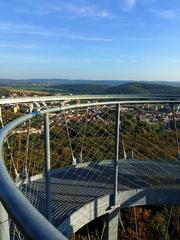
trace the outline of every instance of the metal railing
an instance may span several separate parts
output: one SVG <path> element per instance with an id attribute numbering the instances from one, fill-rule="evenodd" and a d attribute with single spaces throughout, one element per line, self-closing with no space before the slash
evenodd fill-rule
<path id="1" fill-rule="evenodd" d="M 101 105 L 107 105 L 105 106 L 113 105 L 117 105 L 116 128 L 116 152 L 114 168 L 115 173 L 114 184 L 114 205 L 116 205 L 117 189 L 118 180 L 117 176 L 118 172 L 118 166 L 117 162 L 119 158 L 119 152 L 118 154 L 119 144 L 119 132 L 120 124 L 119 120 L 120 116 L 120 106 L 130 104 L 147 104 L 145 103 L 154 104 L 180 104 L 180 100 L 166 100 L 144 100 L 126 101 L 104 102 L 93 103 L 74 105 L 51 109 L 47 109 L 39 112 L 35 112 L 21 117 L 7 124 L 4 128 L 0 130 L 0 181 L 1 185 L 0 190 L 0 200 L 9 215 L 13 220 L 23 235 L 28 239 L 34 239 L 32 240 L 41 239 L 67 239 L 56 228 L 37 211 L 29 202 L 17 188 L 9 175 L 7 170 L 4 164 L 3 155 L 3 145 L 6 138 L 10 131 L 26 121 L 30 120 L 30 119 L 41 115 L 45 115 L 46 149 L 46 177 L 47 183 L 46 187 L 47 191 L 47 200 L 49 206 L 50 202 L 48 199 L 50 198 L 49 191 L 50 193 L 49 177 L 50 166 L 49 149 L 49 143 L 48 114 L 71 109 L 93 107 Z M 51 222 L 51 213 L 49 209 L 49 219 Z"/>
<path id="2" fill-rule="evenodd" d="M 10 123 L 1 130 L 0 135 L 0 170 L 1 168 L 0 177 L 1 186 L 0 191 L 0 199 L 3 205 L 10 216 L 23 234 L 24 238 L 36 240 L 41 239 L 54 239 L 65 240 L 66 238 L 35 209 L 17 188 L 8 173 L 3 161 L 3 144 L 6 137 L 9 132 L 14 128 L 25 121 L 26 121 L 42 113 L 33 113 L 16 120 Z"/>
<path id="3" fill-rule="evenodd" d="M 113 94 L 115 95 L 68 95 L 56 96 L 36 97 L 24 97 L 10 98 L 0 99 L 0 105 L 23 103 L 43 102 L 63 101 L 69 100 L 67 101 L 74 100 L 94 100 L 107 101 L 117 99 L 120 101 L 131 100 L 157 100 L 176 100 L 180 98 L 180 96 L 176 95 L 166 95 L 146 94 L 121 94 L 117 95 Z"/>

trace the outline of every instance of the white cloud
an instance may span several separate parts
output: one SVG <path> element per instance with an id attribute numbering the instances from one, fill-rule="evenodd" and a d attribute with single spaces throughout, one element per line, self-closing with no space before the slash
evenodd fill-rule
<path id="1" fill-rule="evenodd" d="M 109 16 L 109 12 L 108 11 L 104 9 L 100 9 L 95 5 L 81 5 L 67 4 L 67 3 L 63 5 L 64 10 L 71 12 L 77 16 L 84 17 L 96 17 L 105 18 Z"/>
<path id="2" fill-rule="evenodd" d="M 176 9 L 168 10 L 162 10 L 154 9 L 150 9 L 149 11 L 155 14 L 161 18 L 166 19 L 173 19 L 177 18 L 180 12 L 180 10 Z"/>
<path id="3" fill-rule="evenodd" d="M 108 38 L 88 35 L 71 32 L 69 29 L 56 28 L 50 29 L 45 28 L 41 26 L 24 24 L 8 23 L 6 23 L 0 22 L 0 34 L 17 35 L 32 35 L 42 37 L 61 38 L 75 39 L 84 41 L 88 41 L 109 42 L 114 40 L 110 38 Z"/>
<path id="4" fill-rule="evenodd" d="M 75 35 L 73 36 L 72 34 L 71 38 L 76 39 L 90 41 L 95 41 L 108 42 L 112 42 L 113 40 L 114 39 L 108 38 L 102 38 L 98 37 L 84 36 Z"/>
<path id="5" fill-rule="evenodd" d="M 0 43 L 0 48 L 12 48 L 23 49 L 21 48 L 26 49 L 37 49 L 41 48 L 41 46 L 33 44 L 23 44 L 17 43 L 19 44 L 15 43 Z"/>
<path id="6" fill-rule="evenodd" d="M 162 18 L 168 19 L 172 19 L 176 17 L 177 16 L 176 11 L 170 10 L 163 10 L 165 11 L 160 11 L 159 14 Z"/>
<path id="7" fill-rule="evenodd" d="M 121 0 L 121 1 L 124 6 L 126 10 L 129 9 L 133 8 L 135 6 L 137 2 L 137 0 Z"/>
<path id="8" fill-rule="evenodd" d="M 131 8 L 135 6 L 136 4 L 136 0 L 126 0 L 126 3 L 129 8 Z"/>
<path id="9" fill-rule="evenodd" d="M 62 36 L 70 30 L 64 29 L 59 29 L 57 33 L 57 31 L 52 31 L 41 26 L 34 25 L 28 24 L 20 24 L 8 22 L 0 22 L 0 33 L 9 34 L 11 35 L 16 34 L 30 35 L 45 36 Z"/>
<path id="10" fill-rule="evenodd" d="M 55 14 L 59 14 L 59 16 L 67 17 L 71 16 L 72 17 L 89 17 L 106 18 L 110 16 L 109 10 L 101 8 L 94 4 L 85 3 L 76 1 L 77 2 L 71 1 L 67 1 L 61 0 L 58 2 L 50 2 L 32 1 L 30 6 L 27 8 L 20 7 L 17 12 L 22 13 L 37 14 L 42 15 Z"/>

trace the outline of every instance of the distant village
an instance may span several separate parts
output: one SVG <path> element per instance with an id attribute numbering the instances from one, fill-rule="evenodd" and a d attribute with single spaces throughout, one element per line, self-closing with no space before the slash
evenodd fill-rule
<path id="1" fill-rule="evenodd" d="M 175 118 L 178 125 L 180 121 L 180 106 L 175 106 L 173 111 L 171 106 L 168 104 L 163 105 L 161 104 L 135 104 L 137 105 L 125 106 L 121 108 L 124 113 L 129 113 L 137 117 L 138 116 L 140 120 L 151 125 L 156 124 L 160 124 L 162 130 L 167 131 L 172 129 L 172 125 L 173 117 Z M 47 102 L 38 102 L 28 103 L 14 104 L 10 104 L 3 106 L 7 111 L 10 110 L 15 114 L 19 112 L 23 114 L 24 113 L 29 113 L 35 111 L 39 111 L 48 107 L 53 107 L 68 106 L 72 101 L 49 101 Z M 108 125 L 112 124 L 112 120 L 105 117 L 105 108 L 107 111 L 107 107 L 105 105 L 102 107 L 95 107 L 89 108 L 88 117 L 92 120 L 98 119 L 100 121 L 104 122 L 104 124 Z M 81 121 L 86 121 L 87 115 L 87 111 L 69 110 L 64 113 L 66 113 L 67 122 L 74 121 L 78 122 Z M 40 96 L 40 95 L 27 92 L 23 92 L 17 93 L 12 92 L 7 96 L 1 94 L 1 99 L 7 98 L 32 97 L 36 97 Z M 31 131 L 32 132 L 42 133 L 42 129 L 36 129 L 32 128 Z M 3 125 L 2 107 L 0 105 L 0 118 Z M 51 114 L 51 123 L 56 120 L 55 114 Z M 73 105 L 74 104 L 81 104 L 81 100 L 73 100 Z M 109 107 L 108 105 L 109 110 L 113 108 L 113 106 Z M 86 103 L 90 103 L 90 101 L 86 101 Z M 174 115 L 172 114 L 174 110 Z M 95 102 L 97 101 L 92 101 Z M 28 130 L 23 130 L 26 131 Z"/>

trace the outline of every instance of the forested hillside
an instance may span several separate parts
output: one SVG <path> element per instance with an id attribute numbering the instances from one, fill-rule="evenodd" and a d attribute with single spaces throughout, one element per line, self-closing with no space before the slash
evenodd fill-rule
<path id="1" fill-rule="evenodd" d="M 166 85 L 153 84 L 149 83 L 131 82 L 132 83 L 128 83 L 117 86 L 112 86 L 104 84 L 65 84 L 55 85 L 51 87 L 55 89 L 57 90 L 55 91 L 77 94 L 159 94 L 176 95 L 180 94 L 180 88 Z"/>
<path id="2" fill-rule="evenodd" d="M 56 90 L 63 91 L 70 93 L 77 94 L 106 94 L 107 91 L 110 87 L 110 85 L 102 84 L 59 84 L 61 85 L 56 85 L 52 87 L 56 89 Z"/>
<path id="3" fill-rule="evenodd" d="M 136 82 L 134 83 L 129 83 L 107 89 L 106 93 L 113 94 L 169 94 L 167 95 L 172 94 L 180 94 L 180 88 L 178 87 L 169 86 L 165 85 L 140 83 Z"/>

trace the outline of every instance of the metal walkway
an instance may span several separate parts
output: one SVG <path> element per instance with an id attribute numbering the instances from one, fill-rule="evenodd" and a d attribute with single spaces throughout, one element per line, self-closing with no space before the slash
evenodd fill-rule
<path id="1" fill-rule="evenodd" d="M 113 181 L 114 172 L 113 171 L 113 163 L 109 161 L 105 161 L 101 162 L 93 162 L 63 169 L 56 169 L 51 171 L 52 214 L 53 224 L 69 237 L 73 232 L 78 230 L 77 221 L 70 220 L 71 216 L 80 209 L 96 200 L 104 197 L 105 201 L 112 198 L 114 186 Z M 123 205 L 128 196 L 123 198 L 123 193 L 128 193 L 129 199 L 134 193 L 134 191 L 149 190 L 156 195 L 157 204 L 167 204 L 172 203 L 177 204 L 177 201 L 180 197 L 180 163 L 177 161 L 150 161 L 123 160 L 119 161 L 118 182 L 118 190 L 120 198 L 118 200 L 119 207 L 128 207 L 128 204 Z M 21 189 L 29 200 L 42 214 L 46 216 L 46 191 L 45 180 L 42 178 L 38 180 L 21 186 Z M 89 208 L 89 212 L 84 210 L 84 214 L 78 216 L 79 228 L 88 223 L 85 219 L 85 214 L 90 215 L 90 211 L 94 212 L 98 209 Z M 138 205 L 136 201 L 129 202 L 129 206 Z M 64 228 L 63 222 L 67 222 L 68 220 L 71 223 Z M 111 202 L 104 202 L 105 206 L 111 207 Z M 105 215 L 109 209 L 104 209 L 104 213 Z M 161 200 L 161 202 L 157 201 L 158 196 Z M 144 205 L 147 203 L 144 200 Z M 109 176 L 107 182 L 107 175 Z M 162 193 L 164 189 L 164 196 Z"/>

